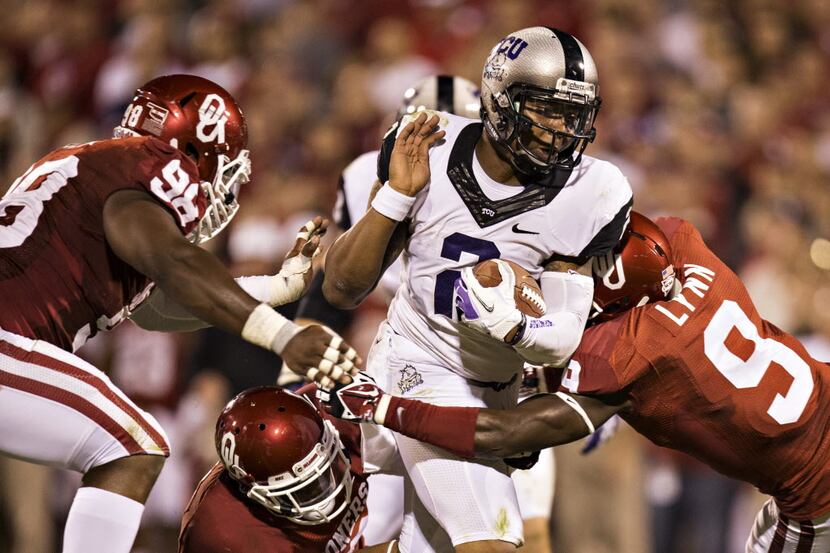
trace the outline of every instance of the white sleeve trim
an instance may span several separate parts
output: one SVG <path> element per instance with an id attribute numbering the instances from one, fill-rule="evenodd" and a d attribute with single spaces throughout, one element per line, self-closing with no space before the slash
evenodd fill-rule
<path id="1" fill-rule="evenodd" d="M 558 390 L 555 394 L 577 413 L 584 421 L 588 429 L 590 434 L 595 433 L 595 427 L 586 412 L 578 402 L 571 396 Z"/>

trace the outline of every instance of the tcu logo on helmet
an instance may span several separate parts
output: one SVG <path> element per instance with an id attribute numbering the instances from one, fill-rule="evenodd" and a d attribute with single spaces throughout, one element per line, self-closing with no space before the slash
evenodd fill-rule
<path id="1" fill-rule="evenodd" d="M 228 118 L 225 103 L 222 97 L 216 94 L 210 94 L 205 97 L 198 111 L 199 115 L 199 122 L 196 128 L 197 137 L 203 142 L 210 142 L 215 141 L 219 143 L 225 143 L 225 124 Z"/>
<path id="2" fill-rule="evenodd" d="M 622 288 L 625 284 L 625 275 L 623 267 L 622 259 L 620 255 L 608 252 L 605 256 L 598 256 L 593 258 L 593 271 L 596 276 L 601 278 L 603 283 L 608 289 L 615 290 Z"/>
<path id="3" fill-rule="evenodd" d="M 238 479 L 246 478 L 246 474 L 243 469 L 239 466 L 239 456 L 235 454 L 235 449 L 236 445 L 234 435 L 230 432 L 226 432 L 222 437 L 220 448 L 220 455 L 223 463 L 232 476 Z"/>

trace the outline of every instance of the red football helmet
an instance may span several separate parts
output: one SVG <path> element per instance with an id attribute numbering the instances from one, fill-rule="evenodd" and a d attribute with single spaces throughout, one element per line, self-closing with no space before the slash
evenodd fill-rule
<path id="1" fill-rule="evenodd" d="M 672 291 L 675 281 L 675 274 L 669 241 L 659 227 L 646 217 L 632 210 L 629 224 L 621 242 L 612 252 L 603 257 L 594 257 L 593 270 L 595 283 L 593 306 L 591 317 L 594 322 L 601 322 L 613 318 L 631 308 L 638 307 L 650 302 L 666 299 Z"/>
<path id="2" fill-rule="evenodd" d="M 242 490 L 251 499 L 264 506 L 274 513 L 302 525 L 313 525 L 329 522 L 346 508 L 351 498 L 352 480 L 349 458 L 345 453 L 337 431 L 329 421 L 322 418 L 313 404 L 306 398 L 276 386 L 265 386 L 246 390 L 230 401 L 219 416 L 216 427 L 215 442 L 219 456 L 230 476 L 239 482 Z"/>
<path id="3" fill-rule="evenodd" d="M 142 135 L 155 136 L 179 149 L 191 157 L 197 165 L 202 184 L 202 190 L 208 200 L 208 207 L 204 216 L 190 238 L 195 242 L 207 241 L 222 230 L 237 212 L 239 187 L 248 182 L 251 168 L 247 143 L 247 128 L 244 116 L 236 101 L 226 90 L 209 80 L 197 76 L 179 74 L 158 77 L 138 88 L 122 119 L 121 124 L 114 131 L 114 137 Z"/>

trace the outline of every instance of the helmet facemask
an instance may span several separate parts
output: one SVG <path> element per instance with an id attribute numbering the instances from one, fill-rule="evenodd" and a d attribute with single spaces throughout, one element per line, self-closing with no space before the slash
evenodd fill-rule
<path id="1" fill-rule="evenodd" d="M 595 95 L 596 85 L 560 78 L 555 91 L 524 84 L 517 84 L 500 94 L 492 95 L 498 123 L 490 129 L 498 146 L 503 150 L 504 156 L 518 173 L 534 177 L 547 174 L 556 167 L 571 169 L 579 163 L 587 144 L 593 141 L 596 133 L 593 126 L 601 100 Z"/>
<path id="2" fill-rule="evenodd" d="M 296 463 L 291 471 L 270 477 L 266 483 L 254 483 L 247 492 L 247 496 L 279 516 L 284 517 L 299 525 L 314 525 L 327 523 L 336 518 L 348 505 L 351 498 L 352 478 L 349 459 L 345 454 L 337 431 L 329 421 L 324 421 L 324 427 L 322 439 L 305 458 Z"/>
<path id="3" fill-rule="evenodd" d="M 222 231 L 235 215 L 239 208 L 238 198 L 241 186 L 249 182 L 251 169 L 251 165 L 248 149 L 243 149 L 236 158 L 231 161 L 224 155 L 217 155 L 217 166 L 213 182 L 202 181 L 201 186 L 202 190 L 208 201 L 207 207 L 204 215 L 197 226 L 188 237 L 191 241 L 198 244 L 209 240 Z"/>

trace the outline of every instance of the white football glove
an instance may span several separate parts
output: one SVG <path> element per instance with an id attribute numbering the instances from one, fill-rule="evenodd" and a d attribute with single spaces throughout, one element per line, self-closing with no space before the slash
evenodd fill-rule
<path id="1" fill-rule="evenodd" d="M 507 343 L 506 337 L 524 321 L 525 317 L 517 308 L 514 297 L 515 275 L 507 263 L 500 260 L 493 260 L 497 264 L 499 272 L 502 278 L 499 285 L 492 287 L 485 287 L 480 284 L 473 272 L 473 268 L 466 268 L 461 271 L 461 277 L 457 279 L 455 285 L 456 305 L 462 313 L 461 321 L 468 326 L 489 335 L 497 340 Z"/>

